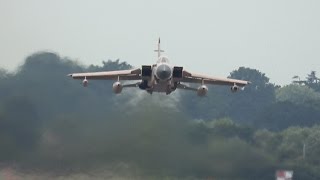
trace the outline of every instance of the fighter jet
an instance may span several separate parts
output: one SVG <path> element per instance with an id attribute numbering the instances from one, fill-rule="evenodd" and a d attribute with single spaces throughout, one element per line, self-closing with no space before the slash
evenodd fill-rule
<path id="1" fill-rule="evenodd" d="M 68 74 L 74 79 L 81 79 L 84 87 L 88 87 L 88 80 L 113 80 L 115 81 L 112 87 L 114 93 L 118 94 L 122 92 L 123 88 L 138 88 L 152 94 L 153 92 L 157 92 L 164 93 L 168 95 L 175 91 L 177 89 L 181 89 L 195 91 L 198 96 L 204 96 L 207 94 L 208 90 L 207 84 L 214 85 L 223 85 L 230 86 L 231 92 L 236 92 L 240 89 L 251 82 L 247 81 L 227 78 L 221 78 L 198 74 L 186 70 L 181 66 L 174 66 L 170 64 L 167 56 L 162 55 L 163 51 L 160 47 L 160 37 L 158 41 L 158 49 L 154 51 L 158 53 L 158 59 L 156 63 L 152 65 L 142 65 L 141 68 L 137 68 L 126 70 L 110 71 L 96 72 L 78 73 Z M 191 84 L 195 83 L 199 84 L 198 88 L 190 86 L 190 82 Z M 140 81 L 133 83 L 127 83 L 131 81 Z"/>

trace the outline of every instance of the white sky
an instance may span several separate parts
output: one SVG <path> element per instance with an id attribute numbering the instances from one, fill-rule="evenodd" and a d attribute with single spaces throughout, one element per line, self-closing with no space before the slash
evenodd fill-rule
<path id="1" fill-rule="evenodd" d="M 25 57 L 37 51 L 48 50 L 59 53 L 62 57 L 66 56 L 78 60 L 84 64 L 101 64 L 102 60 L 115 59 L 119 58 L 137 67 L 143 64 L 150 64 L 156 62 L 156 54 L 152 51 L 156 48 L 157 38 L 161 37 L 162 47 L 173 64 L 184 66 L 188 70 L 216 76 L 227 76 L 233 70 L 243 66 L 257 69 L 266 74 L 275 84 L 289 84 L 293 75 L 298 75 L 303 78 L 312 70 L 320 72 L 320 0 L 191 0 L 77 0 L 0 0 L 0 67 L 13 70 L 22 63 Z"/>

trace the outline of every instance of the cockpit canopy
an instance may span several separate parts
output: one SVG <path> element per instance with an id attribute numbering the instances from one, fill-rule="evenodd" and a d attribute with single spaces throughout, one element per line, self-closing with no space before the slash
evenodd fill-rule
<path id="1" fill-rule="evenodd" d="M 159 56 L 158 63 L 169 63 L 169 61 L 167 57 L 163 56 L 161 56 L 160 58 Z"/>

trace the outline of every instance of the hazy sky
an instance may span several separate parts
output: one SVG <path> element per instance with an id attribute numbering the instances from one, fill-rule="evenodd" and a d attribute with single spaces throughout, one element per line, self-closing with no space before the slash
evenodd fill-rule
<path id="1" fill-rule="evenodd" d="M 102 60 L 115 59 L 119 58 L 137 67 L 143 64 L 150 64 L 156 62 L 156 53 L 152 52 L 156 48 L 157 37 L 161 37 L 162 47 L 166 52 L 171 63 L 184 66 L 187 70 L 218 76 L 227 76 L 233 70 L 241 66 L 255 68 L 265 73 L 275 84 L 289 84 L 293 75 L 299 75 L 303 78 L 312 70 L 318 71 L 320 77 L 320 0 L 194 0 L 69 0 L 0 0 L 0 67 L 12 70 L 21 64 L 26 56 L 41 50 L 50 50 L 79 61 L 85 64 L 101 64 Z"/>

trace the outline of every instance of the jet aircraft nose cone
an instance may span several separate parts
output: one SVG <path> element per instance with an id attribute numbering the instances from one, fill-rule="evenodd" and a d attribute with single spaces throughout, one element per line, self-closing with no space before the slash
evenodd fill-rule
<path id="1" fill-rule="evenodd" d="M 156 71 L 156 76 L 161 80 L 166 80 L 170 78 L 172 73 L 171 69 L 167 64 L 163 64 L 159 66 L 158 67 Z"/>

